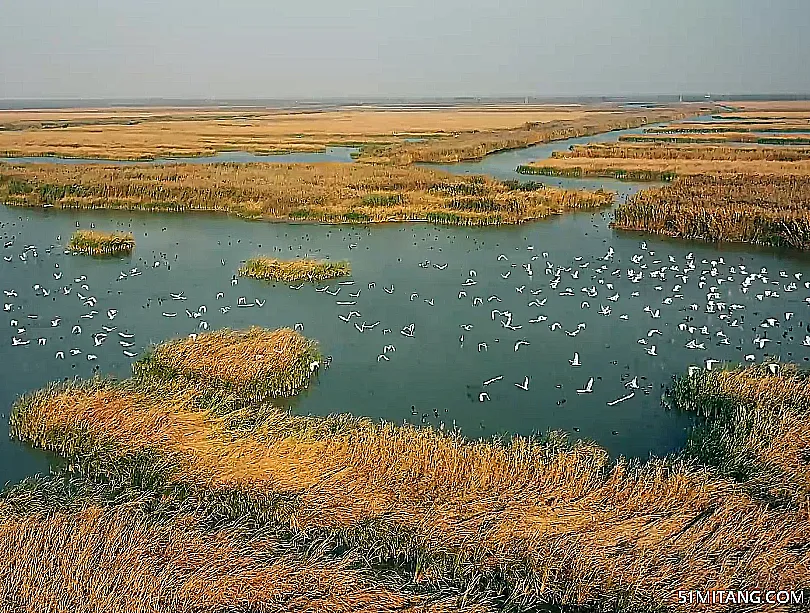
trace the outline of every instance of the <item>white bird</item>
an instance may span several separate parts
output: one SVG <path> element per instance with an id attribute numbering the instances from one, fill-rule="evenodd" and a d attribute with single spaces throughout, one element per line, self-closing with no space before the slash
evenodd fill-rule
<path id="1" fill-rule="evenodd" d="M 490 399 L 489 395 L 485 392 L 481 392 L 479 395 L 479 400 L 480 402 L 484 402 L 490 400 Z"/>
<path id="2" fill-rule="evenodd" d="M 765 344 L 766 343 L 771 341 L 771 339 L 765 337 L 763 338 L 758 337 L 754 338 L 753 343 L 758 345 L 759 349 L 763 349 Z"/>
<path id="3" fill-rule="evenodd" d="M 712 370 L 714 364 L 719 364 L 721 360 L 711 359 L 707 359 L 705 362 L 706 370 Z"/>
<path id="4" fill-rule="evenodd" d="M 107 311 L 107 315 L 109 320 L 113 320 L 117 314 L 117 310 L 115 309 L 110 309 Z"/>
<path id="5" fill-rule="evenodd" d="M 483 350 L 487 351 L 488 349 L 487 343 L 483 342 L 480 342 L 478 345 L 478 351 L 480 352 L 482 349 L 483 347 Z"/>
<path id="6" fill-rule="evenodd" d="M 578 352 L 575 352 L 572 359 L 569 360 L 569 364 L 572 366 L 577 367 L 581 365 L 580 358 Z"/>
<path id="7" fill-rule="evenodd" d="M 414 329 L 415 325 L 412 323 L 407 326 L 406 326 L 401 330 L 401 334 L 408 337 L 413 337 L 414 335 Z"/>
<path id="8" fill-rule="evenodd" d="M 645 351 L 652 356 L 657 356 L 656 349 L 656 345 L 653 345 Z"/>
<path id="9" fill-rule="evenodd" d="M 607 402 L 607 406 L 615 406 L 615 405 L 630 399 L 634 397 L 635 393 L 636 392 L 631 392 L 631 393 L 625 396 L 619 398 L 613 401 Z"/>
<path id="10" fill-rule="evenodd" d="M 592 393 L 593 389 L 592 389 L 594 381 L 594 377 L 590 377 L 586 385 L 583 389 L 578 389 L 576 390 L 578 394 Z"/>
<path id="11" fill-rule="evenodd" d="M 638 377 L 636 376 L 625 384 L 626 389 L 627 388 L 637 389 L 639 388 L 638 381 Z"/>
<path id="12" fill-rule="evenodd" d="M 525 345 L 527 346 L 531 344 L 527 341 L 523 340 L 519 340 L 515 343 L 514 348 L 514 350 L 516 353 L 521 345 Z"/>
<path id="13" fill-rule="evenodd" d="M 64 359 L 65 357 L 64 351 L 57 351 L 55 355 L 55 358 L 58 359 Z"/>
<path id="14" fill-rule="evenodd" d="M 72 334 L 81 334 L 81 327 L 78 325 L 74 325 L 72 329 Z"/>
<path id="15" fill-rule="evenodd" d="M 124 349 L 123 353 L 125 356 L 130 357 L 134 357 L 138 354 L 125 350 Z"/>
<path id="16" fill-rule="evenodd" d="M 483 382 L 483 386 L 487 386 L 495 382 L 499 381 L 503 379 L 502 375 L 487 380 Z"/>
<path id="17" fill-rule="evenodd" d="M 163 312 L 162 315 L 169 318 L 176 317 L 177 313 L 176 312 L 172 313 L 167 312 Z"/>
<path id="18" fill-rule="evenodd" d="M 513 384 L 519 388 L 525 390 L 523 391 L 528 391 L 529 383 L 530 380 L 528 376 L 526 376 L 523 383 L 522 384 L 518 383 Z"/>

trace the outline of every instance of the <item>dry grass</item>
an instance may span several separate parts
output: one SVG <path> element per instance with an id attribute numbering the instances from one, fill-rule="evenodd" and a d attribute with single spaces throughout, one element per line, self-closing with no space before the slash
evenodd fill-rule
<path id="1" fill-rule="evenodd" d="M 429 598 L 407 593 L 399 586 L 387 586 L 375 581 L 370 572 L 348 558 L 331 560 L 317 554 L 305 555 L 291 550 L 290 545 L 270 536 L 246 538 L 229 530 L 202 532 L 189 519 L 157 524 L 141 512 L 123 507 L 108 509 L 92 507 L 73 513 L 18 515 L 4 513 L 0 525 L 0 600 L 5 611 L 47 611 L 51 613 L 165 612 L 178 613 L 219 613 L 223 611 L 247 611 L 267 613 L 285 613 L 290 611 L 363 613 L 485 611 L 483 607 L 460 608 L 449 602 L 432 603 Z"/>
<path id="2" fill-rule="evenodd" d="M 273 330 L 254 327 L 244 331 L 220 330 L 162 343 L 149 351 L 146 356 L 132 366 L 138 377 L 152 376 L 167 380 L 185 380 L 230 391 L 247 400 L 258 402 L 268 398 L 294 395 L 306 387 L 319 366 L 320 354 L 316 343 L 288 328 Z"/>
<path id="3" fill-rule="evenodd" d="M 766 121 L 728 121 L 706 122 L 690 122 L 672 123 L 663 127 L 653 127 L 645 129 L 645 133 L 656 134 L 705 134 L 735 132 L 788 133 L 810 133 L 810 120 L 796 120 L 773 119 Z"/>
<path id="4" fill-rule="evenodd" d="M 596 208 L 611 205 L 613 198 L 610 193 L 564 190 L 551 188 L 528 190 L 483 177 L 458 177 L 445 173 L 413 167 L 405 168 L 359 164 L 320 163 L 316 164 L 233 164 L 109 167 L 93 165 L 0 165 L 0 200 L 13 205 L 65 208 L 112 208 L 158 211 L 182 211 L 209 210 L 227 212 L 251 219 L 306 220 L 331 223 L 428 220 L 432 222 L 465 225 L 483 225 L 524 222 L 576 209 Z"/>
<path id="5" fill-rule="evenodd" d="M 795 365 L 774 362 L 779 370 L 774 375 L 766 364 L 701 372 L 679 379 L 673 390 L 673 399 L 680 409 L 697 412 L 703 420 L 696 434 L 691 437 L 687 452 L 702 462 L 720 467 L 726 474 L 744 482 L 762 497 L 784 499 L 802 508 L 810 509 L 810 429 L 807 425 L 810 411 L 810 379 L 807 371 L 798 369 Z"/>
<path id="6" fill-rule="evenodd" d="M 523 124 L 575 120 L 585 116 L 598 117 L 611 111 L 577 107 L 542 106 L 466 107 L 418 109 L 353 108 L 317 111 L 288 111 L 275 109 L 76 109 L 37 111 L 0 111 L 0 152 L 7 156 L 31 156 L 54 155 L 73 157 L 119 159 L 150 159 L 166 156 L 202 156 L 230 150 L 250 151 L 257 154 L 296 151 L 321 151 L 328 145 L 374 144 L 380 146 L 401 143 L 407 138 L 433 138 L 474 131 L 506 130 Z"/>
<path id="7" fill-rule="evenodd" d="M 552 159 L 611 158 L 626 160 L 685 160 L 708 161 L 769 161 L 794 162 L 810 160 L 810 148 L 724 146 L 700 145 L 635 144 L 615 142 L 611 143 L 595 143 L 573 146 L 567 151 L 556 151 L 552 153 Z"/>
<path id="8" fill-rule="evenodd" d="M 544 443 L 518 437 L 508 442 L 471 442 L 429 430 L 343 418 L 304 418 L 267 410 L 260 419 L 251 408 L 220 416 L 198 404 L 200 394 L 191 390 L 146 389 L 136 383 L 93 383 L 52 388 L 22 399 L 14 408 L 11 430 L 15 436 L 60 453 L 98 477 L 111 474 L 125 458 L 158 457 L 170 492 L 195 484 L 213 490 L 242 492 L 233 500 L 234 514 L 263 515 L 299 534 L 329 534 L 371 561 L 410 566 L 416 582 L 428 585 L 459 585 L 460 589 L 500 595 L 511 606 L 525 607 L 545 602 L 621 611 L 654 610 L 691 611 L 675 600 L 675 590 L 783 585 L 806 587 L 810 528 L 806 511 L 793 507 L 771 508 L 751 496 L 743 486 L 675 460 L 655 460 L 643 465 L 622 461 L 610 467 L 605 451 L 583 442 L 570 448 L 555 437 Z M 271 502 L 273 494 L 286 497 L 283 506 Z"/>
<path id="9" fill-rule="evenodd" d="M 291 282 L 303 281 L 314 282 L 319 282 L 352 274 L 349 262 L 332 262 L 325 260 L 304 259 L 284 260 L 266 257 L 249 258 L 239 269 L 239 275 L 265 280 Z"/>
<path id="10" fill-rule="evenodd" d="M 788 135 L 775 133 L 771 135 L 765 136 L 744 132 L 728 132 L 724 133 L 682 134 L 655 134 L 623 135 L 619 137 L 619 142 L 693 144 L 710 143 L 720 144 L 731 143 L 747 143 L 765 145 L 796 146 L 810 145 L 810 135 Z"/>
<path id="11" fill-rule="evenodd" d="M 667 186 L 641 191 L 616 209 L 613 226 L 620 229 L 637 230 L 680 238 L 714 241 L 742 242 L 799 249 L 810 249 L 810 179 L 804 177 L 764 176 L 735 174 L 718 176 L 690 176 L 679 178 Z"/>
<path id="12" fill-rule="evenodd" d="M 639 127 L 646 124 L 679 119 L 698 112 L 697 108 L 678 107 L 680 108 L 651 110 L 643 113 L 636 111 L 617 111 L 611 114 L 595 114 L 547 123 L 528 123 L 512 129 L 463 133 L 450 138 L 405 143 L 381 149 L 371 149 L 364 152 L 361 160 L 399 164 L 409 164 L 417 162 L 454 162 L 482 158 L 489 153 L 559 140 L 596 134 L 603 132 Z"/>
<path id="13" fill-rule="evenodd" d="M 810 159 L 794 162 L 758 160 L 729 160 L 673 159 L 611 158 L 572 158 L 553 158 L 539 161 L 517 168 L 523 174 L 534 174 L 550 176 L 577 177 L 607 177 L 637 181 L 670 181 L 677 176 L 700 175 L 722 175 L 737 174 L 757 176 L 790 177 L 810 177 Z"/>

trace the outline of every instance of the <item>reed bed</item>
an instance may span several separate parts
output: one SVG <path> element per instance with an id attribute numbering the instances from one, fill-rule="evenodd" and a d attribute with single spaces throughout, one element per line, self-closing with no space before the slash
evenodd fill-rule
<path id="1" fill-rule="evenodd" d="M 470 442 L 456 435 L 347 417 L 311 418 L 269 410 L 259 418 L 249 406 L 223 415 L 218 408 L 208 409 L 196 390 L 144 388 L 148 380 L 121 382 L 94 381 L 56 386 L 22 398 L 14 407 L 10 430 L 15 437 L 57 452 L 99 478 L 152 457 L 161 468 L 163 483 L 153 479 L 152 486 L 180 493 L 194 486 L 213 492 L 228 492 L 233 514 L 279 525 L 295 533 L 340 543 L 371 563 L 393 565 L 412 571 L 414 583 L 430 587 L 454 585 L 464 594 L 485 593 L 505 607 L 524 609 L 546 603 L 604 611 L 692 610 L 676 599 L 676 589 L 733 589 L 774 584 L 807 587 L 810 531 L 807 513 L 794 507 L 773 508 L 754 497 L 735 481 L 676 458 L 639 463 L 621 460 L 611 465 L 605 451 L 589 443 L 568 444 L 557 434 L 542 441 L 517 437 L 508 441 Z"/>
<path id="2" fill-rule="evenodd" d="M 810 180 L 806 177 L 795 177 L 736 175 L 706 175 L 682 177 L 665 186 L 641 191 L 616 209 L 613 226 L 621 229 L 642 231 L 680 238 L 713 241 L 741 242 L 797 249 L 810 249 Z"/>
<path id="3" fill-rule="evenodd" d="M 566 151 L 556 151 L 552 153 L 552 159 L 609 158 L 623 159 L 662 160 L 740 161 L 765 161 L 794 162 L 810 160 L 810 148 L 768 147 L 757 147 L 710 145 L 682 145 L 674 146 L 660 143 L 634 144 L 622 142 L 596 143 L 584 145 L 575 145 Z"/>
<path id="4" fill-rule="evenodd" d="M 127 255 L 131 253 L 135 246 L 133 234 L 119 231 L 108 233 L 92 230 L 77 230 L 72 236 L 67 248 L 73 253 L 95 256 L 108 256 Z"/>
<path id="5" fill-rule="evenodd" d="M 636 128 L 647 124 L 681 119 L 699 110 L 682 108 L 660 109 L 643 113 L 631 112 L 595 113 L 574 119 L 553 121 L 544 123 L 530 122 L 518 127 L 508 129 L 460 133 L 447 138 L 429 140 L 422 142 L 407 142 L 383 148 L 374 148 L 361 156 L 360 160 L 378 163 L 382 162 L 402 165 L 424 162 L 447 163 L 479 159 L 490 153 L 571 138 L 586 136 L 614 130 Z"/>
<path id="6" fill-rule="evenodd" d="M 754 160 L 704 160 L 682 159 L 600 158 L 552 158 L 517 167 L 517 171 L 523 174 L 569 177 L 609 177 L 623 180 L 668 182 L 679 176 L 700 175 L 724 175 L 733 174 L 782 177 L 810 177 L 810 160 L 794 162 Z"/>
<path id="7" fill-rule="evenodd" d="M 702 463 L 718 467 L 726 474 L 744 483 L 761 497 L 786 501 L 810 510 L 810 429 L 807 425 L 810 411 L 810 373 L 791 364 L 774 363 L 778 369 L 775 375 L 767 364 L 700 372 L 679 378 L 670 392 L 676 408 L 696 413 L 701 419 L 695 433 L 690 438 L 686 453 Z"/>
<path id="8" fill-rule="evenodd" d="M 760 121 L 746 122 L 723 121 L 715 122 L 696 122 L 672 123 L 666 126 L 646 128 L 643 132 L 653 134 L 688 134 L 699 133 L 706 134 L 732 132 L 786 133 L 810 133 L 810 121 L 798 121 L 772 120 L 764 122 Z"/>
<path id="9" fill-rule="evenodd" d="M 149 515 L 125 506 L 109 509 L 90 507 L 71 513 L 17 515 L 3 511 L 0 521 L 0 601 L 6 611 L 47 611 L 51 613 L 165 612 L 178 613 L 219 613 L 223 611 L 284 612 L 288 611 L 390 613 L 401 611 L 419 613 L 481 612 L 491 610 L 482 606 L 460 607 L 457 601 L 407 592 L 401 580 L 382 581 L 350 556 L 335 560 L 315 552 L 308 554 L 295 551 L 291 544 L 266 535 L 248 537 L 235 530 L 201 531 L 188 517 L 161 523 L 154 522 Z"/>
<path id="10" fill-rule="evenodd" d="M 104 208 L 164 212 L 201 211 L 221 211 L 250 219 L 299 220 L 329 223 L 362 223 L 396 221 L 423 221 L 459 225 L 491 225 L 521 223 L 572 210 L 599 208 L 612 204 L 614 195 L 601 191 L 594 192 L 554 189 L 523 190 L 506 183 L 478 176 L 460 178 L 446 173 L 412 167 L 405 168 L 359 164 L 321 163 L 317 164 L 232 164 L 108 167 L 97 165 L 0 165 L 0 200 L 12 205 L 27 206 L 49 206 L 66 209 Z"/>
<path id="11" fill-rule="evenodd" d="M 619 142 L 644 143 L 675 143 L 679 144 L 724 143 L 747 143 L 765 145 L 796 146 L 810 145 L 810 135 L 806 136 L 783 135 L 777 134 L 766 136 L 744 132 L 726 132 L 728 133 L 714 134 L 707 133 L 699 134 L 647 134 L 623 135 L 619 137 Z"/>
<path id="12" fill-rule="evenodd" d="M 186 380 L 212 388 L 233 392 L 245 401 L 258 402 L 271 398 L 295 395 L 307 386 L 317 371 L 321 357 L 317 343 L 288 328 L 269 330 L 257 327 L 246 330 L 218 330 L 162 343 L 149 350 L 144 357 L 132 365 L 135 377 L 157 377 L 164 380 Z"/>
<path id="13" fill-rule="evenodd" d="M 350 263 L 344 261 L 332 262 L 327 260 L 303 259 L 283 260 L 267 257 L 249 258 L 239 269 L 239 275 L 265 280 L 289 282 L 305 281 L 312 282 L 320 282 L 331 279 L 351 275 Z"/>

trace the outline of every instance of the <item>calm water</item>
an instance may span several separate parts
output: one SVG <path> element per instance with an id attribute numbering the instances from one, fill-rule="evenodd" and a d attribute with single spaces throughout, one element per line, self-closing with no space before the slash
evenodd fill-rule
<path id="1" fill-rule="evenodd" d="M 28 157 L 0 157 L 0 162 L 17 163 L 53 163 L 74 165 L 79 164 L 94 164 L 117 165 L 184 163 L 195 164 L 222 163 L 226 162 L 237 163 L 259 162 L 274 163 L 352 162 L 351 154 L 358 151 L 358 148 L 344 147 L 329 147 L 324 152 L 259 155 L 242 151 L 220 152 L 212 156 L 192 157 L 166 157 L 148 161 L 129 161 L 123 160 L 76 158 L 50 156 Z"/>
<path id="2" fill-rule="evenodd" d="M 100 372 L 128 376 L 133 358 L 152 343 L 205 328 L 303 325 L 303 333 L 318 340 L 333 361 L 311 389 L 293 402 L 296 412 L 319 414 L 339 412 L 460 429 L 470 437 L 506 432 L 530 433 L 556 429 L 598 441 L 613 453 L 643 458 L 676 450 L 684 443 L 688 420 L 661 407 L 661 394 L 673 375 L 711 359 L 740 361 L 774 355 L 801 362 L 810 358 L 809 258 L 775 251 L 660 240 L 609 229 L 609 212 L 573 214 L 519 227 L 464 229 L 415 224 L 358 226 L 252 223 L 215 215 L 136 214 L 110 211 L 68 212 L 0 207 L 0 298 L 4 309 L 0 331 L 0 407 L 4 429 L 13 399 L 57 379 Z M 308 256 L 351 260 L 353 285 L 291 286 L 232 278 L 241 261 L 254 255 Z M 64 254 L 64 246 L 75 228 L 132 230 L 138 245 L 131 258 L 102 260 Z M 0 447 L 0 482 L 47 470 L 47 456 L 4 439 Z M 551 150 L 547 145 L 532 152 L 507 152 L 464 166 L 461 171 L 499 173 Z M 634 190 L 634 184 L 600 181 L 595 184 Z"/>

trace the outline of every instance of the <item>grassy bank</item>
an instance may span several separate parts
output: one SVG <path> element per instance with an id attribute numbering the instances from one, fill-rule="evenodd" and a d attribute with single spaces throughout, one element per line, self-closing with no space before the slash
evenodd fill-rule
<path id="1" fill-rule="evenodd" d="M 696 413 L 700 419 L 696 432 L 690 438 L 686 453 L 701 463 L 717 467 L 726 475 L 746 484 L 754 493 L 766 500 L 792 504 L 810 511 L 810 429 L 807 425 L 810 408 L 810 373 L 793 365 L 773 361 L 774 366 L 760 365 L 733 368 L 726 370 L 700 371 L 692 375 L 679 378 L 672 390 L 672 398 L 679 409 Z"/>
<path id="2" fill-rule="evenodd" d="M 659 143 L 637 144 L 621 142 L 597 143 L 572 146 L 568 151 L 556 151 L 552 153 L 552 159 L 584 158 L 662 160 L 738 161 L 770 161 L 793 162 L 810 160 L 810 148 L 729 146 L 715 145 L 671 145 Z"/>
<path id="3" fill-rule="evenodd" d="M 675 178 L 676 173 L 671 164 L 660 164 L 658 168 L 626 168 L 606 160 L 590 160 L 584 164 L 579 162 L 567 162 L 553 159 L 516 167 L 519 174 L 574 178 L 597 177 L 610 178 L 621 180 L 645 182 L 649 181 L 662 182 L 670 181 Z"/>
<path id="4" fill-rule="evenodd" d="M 101 208 L 171 212 L 192 211 L 222 211 L 250 219 L 314 221 L 329 223 L 356 223 L 423 220 L 454 225 L 491 225 L 521 223 L 572 210 L 603 207 L 612 204 L 613 194 L 548 188 L 529 190 L 479 176 L 462 177 L 414 167 L 405 168 L 359 164 L 320 163 L 316 164 L 232 164 L 108 167 L 96 165 L 0 165 L 0 201 L 19 206 L 49 206 L 66 209 L 90 209 Z"/>
<path id="5" fill-rule="evenodd" d="M 605 450 L 588 443 L 569 444 L 558 434 L 542 440 L 521 438 L 477 442 L 429 429 L 380 423 L 348 416 L 304 417 L 249 403 L 231 403 L 222 385 L 190 388 L 141 375 L 136 381 L 95 381 L 61 384 L 22 398 L 14 407 L 11 422 L 12 436 L 61 454 L 91 478 L 114 482 L 136 478 L 142 487 L 194 504 L 203 514 L 215 505 L 218 514 L 263 529 L 283 530 L 317 547 L 345 549 L 368 562 L 411 574 L 413 583 L 430 592 L 451 586 L 462 594 L 478 594 L 518 611 L 544 602 L 596 610 L 636 611 L 640 610 L 691 611 L 674 596 L 678 589 L 732 589 L 773 584 L 806 587 L 810 528 L 806 511 L 794 504 L 773 507 L 759 499 L 742 480 L 700 466 L 690 457 L 611 463 Z"/>
<path id="6" fill-rule="evenodd" d="M 737 174 L 755 177 L 769 176 L 776 177 L 810 177 L 810 159 L 794 162 L 757 160 L 732 160 L 668 159 L 618 158 L 569 157 L 571 158 L 553 158 L 518 167 L 517 171 L 523 174 L 568 177 L 604 177 L 636 181 L 670 181 L 679 176 L 702 175 L 724 175 Z"/>
<path id="7" fill-rule="evenodd" d="M 319 282 L 352 274 L 349 262 L 331 262 L 327 260 L 302 259 L 288 260 L 282 260 L 266 257 L 249 258 L 239 269 L 239 275 L 265 280 L 289 282 L 305 281 L 312 282 Z"/>
<path id="8" fill-rule="evenodd" d="M 97 256 L 107 256 L 126 255 L 132 252 L 135 246 L 135 242 L 132 233 L 116 232 L 108 233 L 92 230 L 77 230 L 72 236 L 67 248 L 73 253 Z"/>
<path id="9" fill-rule="evenodd" d="M 681 238 L 714 241 L 741 242 L 798 249 L 810 249 L 810 179 L 803 177 L 733 175 L 711 176 L 682 176 L 666 186 L 641 191 L 616 209 L 613 226 L 620 229 L 635 230 Z"/>
<path id="10" fill-rule="evenodd" d="M 801 146 L 810 145 L 810 136 L 800 136 L 780 135 L 764 136 L 743 132 L 731 132 L 719 134 L 657 134 L 623 135 L 619 137 L 619 142 L 696 144 L 705 143 L 745 143 L 765 145 Z"/>

